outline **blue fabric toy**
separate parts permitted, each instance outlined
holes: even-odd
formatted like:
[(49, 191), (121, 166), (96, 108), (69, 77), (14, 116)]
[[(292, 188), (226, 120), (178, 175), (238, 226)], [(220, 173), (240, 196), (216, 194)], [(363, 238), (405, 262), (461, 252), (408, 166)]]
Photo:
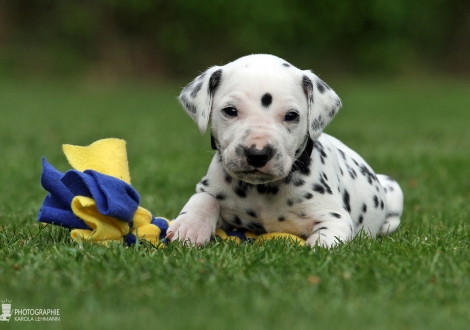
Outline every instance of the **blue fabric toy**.
[[(111, 241), (124, 242), (130, 245), (135, 243), (137, 238), (147, 240), (160, 247), (164, 245), (167, 230), (170, 222), (166, 219), (161, 217), (155, 217), (147, 210), (140, 206), (140, 196), (130, 184), (130, 176), (128, 168), (125, 141), (118, 139), (106, 139), (98, 141), (87, 147), (64, 145), (63, 150), (69, 162), (75, 168), (64, 173), (56, 169), (42, 157), (43, 169), (41, 180), (41, 184), (48, 193), (43, 202), (38, 215), (38, 221), (72, 229), (71, 236), (75, 241), (88, 241), (106, 243)], [(217, 228), (216, 235), (221, 238), (239, 243), (245, 241), (261, 241), (274, 238), (288, 238), (303, 245), (304, 241), (296, 236), (282, 233), (272, 233), (259, 236), (248, 231), (238, 230), (227, 232)]]

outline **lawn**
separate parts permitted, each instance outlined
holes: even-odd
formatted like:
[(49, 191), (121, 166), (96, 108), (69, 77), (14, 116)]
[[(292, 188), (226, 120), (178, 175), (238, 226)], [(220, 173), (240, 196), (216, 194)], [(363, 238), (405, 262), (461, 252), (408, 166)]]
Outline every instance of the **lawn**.
[(197, 128), (175, 100), (182, 83), (94, 83), (79, 81), (40, 81), (0, 80), (0, 301), (10, 300), (13, 309), (60, 309), (60, 322), (23, 322), (12, 320), (1, 329), (130, 329), (233, 329), (237, 328), (258, 329), (465, 329), (470, 323), (470, 255), (469, 251), (470, 175), (470, 82), (430, 78), (398, 80), (327, 80), (342, 98), (344, 108), (326, 130), (360, 153), (378, 173), (388, 174), (397, 179), (405, 192), (405, 208), (401, 228), (391, 236), (376, 241), (361, 237), (330, 250), (295, 246), (287, 242), (270, 242), (260, 245), (239, 245), (217, 241), (201, 249), (190, 249), (174, 244), (160, 250), (145, 242), (133, 247), (119, 245), (103, 246), (73, 243), (65, 229), (37, 224), (36, 216), (45, 194), (39, 183), (42, 156), (62, 172), (70, 168), (61, 150), (62, 143), (87, 145), (100, 138), (118, 137), (126, 140), (133, 185), (141, 195), (141, 204), (157, 215), (172, 218), (178, 213), (205, 172), (212, 156), (209, 135), (200, 136)]

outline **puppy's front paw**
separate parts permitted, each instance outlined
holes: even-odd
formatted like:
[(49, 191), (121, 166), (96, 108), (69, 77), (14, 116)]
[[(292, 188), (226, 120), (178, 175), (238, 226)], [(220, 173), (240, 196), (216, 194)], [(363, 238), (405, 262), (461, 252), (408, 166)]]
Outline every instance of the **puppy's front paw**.
[(211, 238), (211, 237), (215, 232), (215, 226), (211, 222), (206, 219), (201, 219), (197, 217), (191, 217), (190, 214), (183, 214), (179, 216), (172, 222), (167, 231), (167, 238), (171, 241), (177, 240), (194, 245), (202, 245), (208, 242)]
[(201, 245), (208, 242), (215, 231), (220, 212), (220, 207), (218, 201), (210, 194), (202, 192), (193, 195), (183, 209), (179, 216), (172, 222), (167, 231), (167, 238), (171, 241), (179, 240), (183, 242), (195, 245)]
[(312, 247), (316, 246), (320, 246), (324, 247), (329, 248), (336, 246), (339, 242), (337, 238), (330, 236), (325, 235), (325, 234), (316, 233), (312, 235), (307, 239), (306, 244), (312, 246)]

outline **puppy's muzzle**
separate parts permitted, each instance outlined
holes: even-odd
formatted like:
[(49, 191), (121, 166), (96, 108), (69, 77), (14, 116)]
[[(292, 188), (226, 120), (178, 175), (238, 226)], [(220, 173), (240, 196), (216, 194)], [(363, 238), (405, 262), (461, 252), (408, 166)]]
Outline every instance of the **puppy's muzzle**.
[(256, 168), (260, 168), (266, 165), (266, 164), (269, 160), (273, 158), (274, 154), (274, 150), (271, 146), (267, 145), (262, 149), (261, 150), (254, 148), (245, 148), (244, 150), (246, 159), (248, 164)]

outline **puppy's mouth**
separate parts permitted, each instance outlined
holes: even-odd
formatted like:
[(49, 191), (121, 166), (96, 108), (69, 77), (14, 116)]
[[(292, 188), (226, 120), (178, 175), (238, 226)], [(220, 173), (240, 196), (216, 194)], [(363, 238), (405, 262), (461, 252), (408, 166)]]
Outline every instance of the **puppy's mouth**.
[(257, 169), (253, 169), (253, 170), (233, 172), (233, 176), (242, 181), (253, 184), (261, 184), (276, 181), (279, 179), (278, 177), (268, 173), (263, 172)]
[(233, 152), (230, 152), (225, 149), (220, 160), (226, 172), (231, 176), (241, 181), (253, 184), (264, 184), (281, 180), (289, 173), (290, 165), (290, 158), (285, 156), (281, 151), (275, 152), (265, 159), (260, 155), (248, 155), (240, 148)]
[(259, 169), (255, 169), (251, 170), (242, 172), (240, 172), (248, 175), (265, 175), (267, 174), (263, 172), (258, 170)]

